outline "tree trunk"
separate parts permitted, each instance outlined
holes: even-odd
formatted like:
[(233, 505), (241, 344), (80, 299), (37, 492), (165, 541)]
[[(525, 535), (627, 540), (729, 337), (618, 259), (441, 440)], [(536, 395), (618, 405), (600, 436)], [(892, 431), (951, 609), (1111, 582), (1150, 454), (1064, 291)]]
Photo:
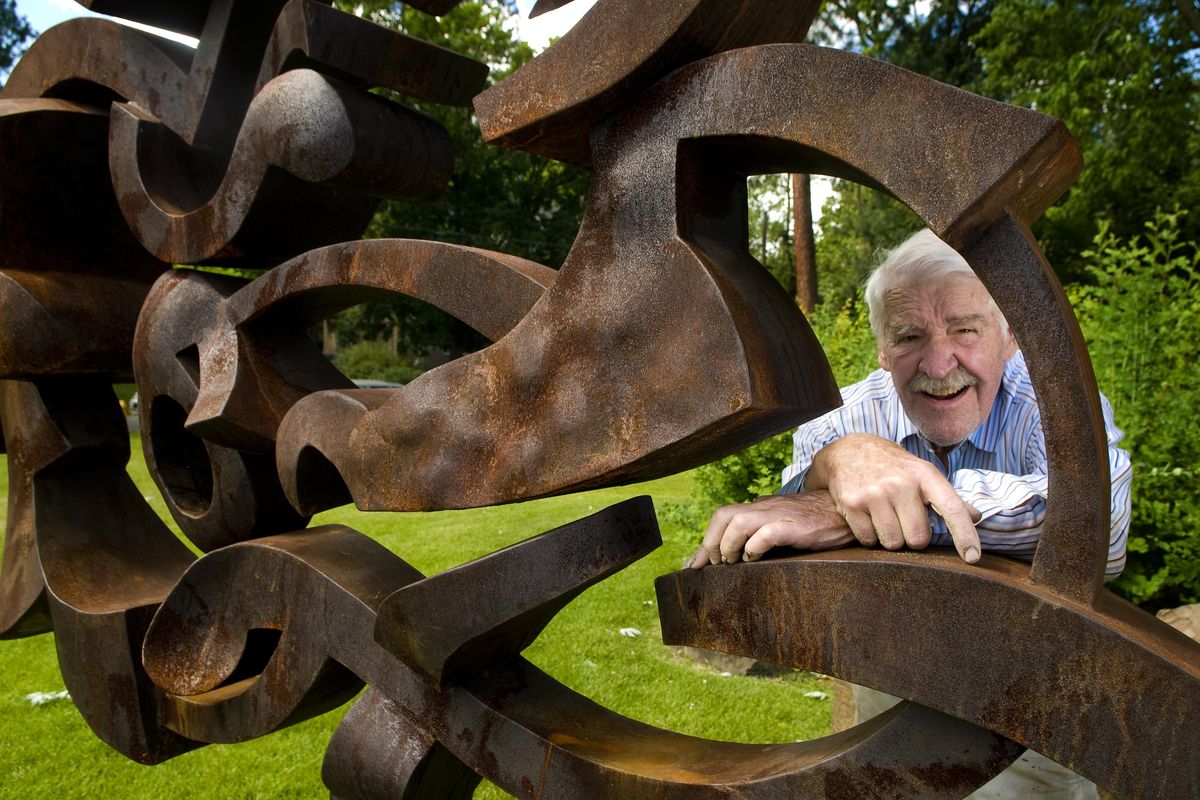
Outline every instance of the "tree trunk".
[(796, 264), (796, 302), (805, 313), (811, 313), (817, 301), (817, 282), (815, 248), (811, 205), (810, 174), (791, 174), (794, 222), (793, 226)]
[(336, 355), (338, 351), (337, 337), (337, 333), (330, 324), (329, 320), (326, 319), (322, 321), (322, 350), (327, 355)]

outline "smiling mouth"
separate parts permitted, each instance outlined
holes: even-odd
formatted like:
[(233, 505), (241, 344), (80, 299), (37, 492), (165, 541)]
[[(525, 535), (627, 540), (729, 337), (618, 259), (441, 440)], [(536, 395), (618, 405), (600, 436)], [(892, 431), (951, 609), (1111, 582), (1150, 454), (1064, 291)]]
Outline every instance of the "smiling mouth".
[(925, 391), (919, 393), (933, 401), (946, 401), (956, 399), (966, 392), (969, 386), (963, 386), (956, 390), (946, 393), (936, 393)]

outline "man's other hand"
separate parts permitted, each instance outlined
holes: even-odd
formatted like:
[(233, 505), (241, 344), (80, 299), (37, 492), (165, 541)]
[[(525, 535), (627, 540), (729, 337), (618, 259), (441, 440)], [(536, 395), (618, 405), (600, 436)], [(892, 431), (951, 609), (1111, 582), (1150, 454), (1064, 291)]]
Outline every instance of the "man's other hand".
[(930, 507), (944, 519), (960, 555), (969, 564), (979, 560), (980, 541), (974, 525), (980, 513), (963, 501), (946, 478), (934, 465), (910, 454), (897, 444), (869, 434), (852, 434), (835, 441), (818, 452), (806, 477), (808, 489), (828, 488), (836, 511), (842, 515), (858, 541), (868, 548), (877, 544), (891, 551), (903, 548), (922, 549), (929, 545), (931, 533), (926, 506)]
[(823, 550), (846, 546), (854, 542), (855, 538), (845, 519), (838, 513), (829, 491), (818, 490), (799, 494), (767, 496), (747, 504), (728, 505), (717, 509), (710, 520), (701, 546), (690, 562), (690, 568), (700, 568), (709, 564), (734, 563), (740, 560), (755, 561), (771, 548), (782, 546), (808, 550)]

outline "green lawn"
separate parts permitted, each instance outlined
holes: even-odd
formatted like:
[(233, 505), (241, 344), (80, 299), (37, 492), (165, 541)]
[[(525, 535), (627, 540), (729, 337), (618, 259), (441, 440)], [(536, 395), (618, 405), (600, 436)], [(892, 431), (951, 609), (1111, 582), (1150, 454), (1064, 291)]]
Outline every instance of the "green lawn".
[[(655, 725), (710, 738), (750, 742), (790, 741), (824, 735), (829, 728), (829, 701), (806, 698), (804, 693), (829, 686), (801, 672), (779, 679), (728, 677), (684, 659), (660, 642), (652, 581), (656, 576), (674, 570), (694, 548), (700, 533), (663, 522), (664, 546), (624, 571), (588, 591), (564, 610), (525, 655), (560, 680), (611, 709)], [(25, 695), (63, 690), (51, 635), (0, 643), (0, 797), (145, 798), (327, 797), (319, 775), (324, 749), (346, 708), (243, 745), (211, 745), (154, 767), (139, 766), (110, 750), (91, 734), (68, 699), (32, 706)], [(340, 522), (368, 534), (429, 575), (459, 564), (637, 494), (650, 494), (658, 504), (686, 499), (691, 489), (689, 473), (640, 485), (480, 510), (421, 514), (361, 513), (349, 506), (322, 514), (315, 522)], [(136, 437), (129, 472), (161, 515), (166, 511), (147, 473)], [(509, 795), (484, 782), (475, 798), (505, 798)], [(7, 495), (7, 459), (0, 456), (0, 489)], [(633, 639), (618, 633), (624, 627), (638, 628), (643, 634)]]

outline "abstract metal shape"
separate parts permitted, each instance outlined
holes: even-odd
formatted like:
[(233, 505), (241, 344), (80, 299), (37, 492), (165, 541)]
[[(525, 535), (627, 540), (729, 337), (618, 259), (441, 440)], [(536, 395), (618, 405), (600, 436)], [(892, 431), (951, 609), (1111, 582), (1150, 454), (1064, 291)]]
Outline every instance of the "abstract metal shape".
[(584, 166), (593, 162), (588, 138), (606, 116), (629, 105), (633, 98), (678, 67), (726, 50), (770, 43), (802, 41), (820, 7), (820, 0), (685, 0), (667, 3), (651, 0), (601, 0), (555, 44), (507, 78), (476, 97), (475, 106), (484, 140)]
[[(795, 667), (821, 671), (902, 696), (1005, 735), (1089, 777), (1120, 797), (1173, 798), (1188, 796), (1200, 782), (1200, 745), (1192, 734), (1195, 698), (1200, 696), (1200, 644), (1167, 626), (1149, 625), (1145, 613), (1105, 591), (1092, 607), (1073, 601), (1030, 579), (1027, 566), (986, 555), (976, 567), (967, 566), (952, 552), (896, 552), (845, 550), (738, 566), (721, 572), (687, 570), (658, 579), (657, 590), (665, 642), (701, 646), (748, 656), (777, 659)], [(757, 614), (728, 614), (745, 597), (754, 597)], [(1128, 701), (1135, 686), (1137, 702)]]
[[(143, 636), (155, 608), (193, 559), (148, 506), (124, 470), (129, 454), (128, 433), (111, 387), (104, 378), (55, 376), (28, 382), (4, 381), (3, 425), (18, 489), (13, 499), (23, 504), (11, 510), (5, 550), (4, 603), (0, 617), (10, 624), (7, 635), (25, 635), (46, 630), (44, 612), (48, 608), (63, 679), (83, 717), (99, 738), (133, 760), (152, 764), (196, 746), (158, 726), (159, 697), (139, 665)], [(44, 598), (32, 596), (38, 577), (44, 582)], [(99, 498), (104, 511), (96, 513), (95, 498)]]
[[(370, 637), (377, 607), (392, 591), (424, 576), (366, 536), (340, 526), (322, 526), (299, 532), (232, 545), (197, 561), (165, 598), (146, 634), (143, 658), (148, 675), (167, 693), (163, 726), (199, 742), (236, 742), (251, 739), (340, 706), (354, 697), (363, 684), (340, 664), (352, 664), (354, 650), (377, 650)], [(209, 615), (195, 614), (196, 607), (213, 609)]]
[[(303, 527), (313, 510), (347, 502), (340, 480), (303, 452), (297, 456), (298, 469), (281, 472), (284, 485), (305, 517), (297, 516), (282, 494), (273, 453), (278, 424), (293, 403), (318, 390), (346, 387), (346, 399), (355, 409), (390, 397), (393, 390), (358, 390), (318, 351), (304, 327), (371, 298), (401, 293), (427, 302), (462, 320), (487, 336), (499, 338), (521, 319), (553, 279), (555, 271), (517, 258), (459, 246), (417, 241), (373, 240), (326, 247), (289, 261), (251, 283), (204, 273), (176, 271), (162, 277), (146, 302), (137, 335), (135, 362), (142, 400), (140, 411), (146, 459), (174, 517), (190, 538), (205, 550), (241, 540)], [(336, 427), (327, 417), (314, 427), (313, 438), (320, 446), (323, 432)]]
[[(316, 394), (295, 404), (280, 429), (280, 474), (288, 474), (298, 453), (315, 446), (335, 466), (360, 509), (418, 510), (481, 505), (651, 478), (708, 461), (815, 415), (839, 402), (820, 348), (795, 304), (748, 255), (745, 219), (731, 210), (745, 209), (744, 175), (753, 171), (791, 169), (829, 172), (872, 182), (906, 202), (938, 233), (960, 244), (978, 236), (997, 210), (1011, 206), (1036, 217), (1069, 183), (1080, 167), (1078, 150), (1059, 121), (968, 94), (874, 60), (805, 45), (770, 45), (725, 53), (682, 67), (594, 133), (594, 185), (583, 227), (553, 286), (514, 330), (490, 348), (427, 373), (377, 408), (351, 409), (336, 396)], [(953, 141), (927, 142), (925, 127), (959, 131)], [(849, 136), (841, 120), (854, 112), (867, 119)], [(778, 103), (759, 103), (754, 88), (769, 85)], [(334, 447), (313, 445), (308, 430), (318, 430)], [(824, 80), (841, 87), (835, 94), (824, 90)]]
[[(187, 430), (184, 422), (196, 401), (200, 379), (201, 359), (198, 345), (205, 340), (206, 326), (219, 317), (224, 297), (245, 284), (242, 280), (195, 272), (173, 271), (164, 275), (148, 296), (136, 334), (134, 371), (139, 381), (139, 412), (143, 451), (151, 473), (173, 518), (191, 541), (206, 551), (249, 538), (305, 528), (309, 516), (297, 514), (284, 497), (271, 455), (237, 449), (204, 440)], [(345, 380), (317, 351), (315, 361), (327, 368), (319, 376), (334, 385)]]
[(163, 261), (184, 263), (223, 262), (252, 259), (271, 263), (307, 249), (359, 234), (370, 220), (379, 197), (434, 197), (449, 178), (452, 161), (449, 140), (438, 122), (309, 70), (285, 72), (262, 88), (251, 103), (219, 184), (209, 193), (197, 195), (193, 185), (178, 191), (175, 183), (157, 171), (187, 158), (174, 134), (133, 104), (113, 105), (111, 125), (111, 166), (113, 182), (128, 223), (148, 250)]
[[(196, 51), (101, 20), (79, 20), (55, 27), (32, 47), (6, 85), (3, 97), (36, 97), (52, 92), (129, 101), (113, 103), (109, 164), (120, 207), (131, 230), (151, 254), (168, 263), (243, 262), (266, 266), (308, 249), (361, 234), (380, 197), (436, 196), (449, 176), (452, 154), (444, 130), (434, 121), (363, 90), (377, 84), (437, 102), (462, 103), (482, 85), (487, 68), (474, 61), (307, 0), (263, 3), (213, 0)], [(350, 35), (364, 44), (350, 54), (332, 44)], [(94, 51), (126, 54), (121, 58), (93, 58)]]
[(397, 705), (376, 689), (369, 688), (347, 713), (330, 742), (322, 768), (322, 778), (333, 798), (356, 798), (360, 800), (390, 800), (403, 797), (436, 798), (440, 800), (469, 800), (482, 777), (448, 753), (422, 725), (408, 719)]
[[(532, 643), (557, 612), (587, 588), (629, 565), (660, 544), (654, 512), (648, 498), (638, 498), (500, 551), (484, 559), (448, 571), (426, 581), (412, 584), (390, 595), (380, 608), (374, 636), (382, 646), (439, 685), (484, 671), (494, 664), (511, 659)], [(507, 587), (508, 591), (482, 607), (471, 608), (453, 599), (471, 596), (471, 589), (489, 582)]]
[[(0, 637), (54, 631), (65, 682), (96, 735), (132, 759), (154, 763), (207, 742), (251, 739), (339, 705), (369, 685), (332, 740), (322, 774), (335, 797), (468, 797), (482, 775), (520, 798), (962, 797), (1030, 745), (1122, 794), (1179, 797), (1200, 782), (1198, 740), (1183, 734), (1200, 696), (1200, 647), (1101, 589), (1108, 516), (1108, 473), (1094, 377), (1067, 302), (1027, 228), (1079, 173), (1079, 150), (1058, 120), (985, 100), (869, 59), (788, 42), (803, 37), (819, 6), (808, 0), (689, 0), (679, 3), (601, 0), (568, 37), (474, 101), (487, 140), (594, 167), (585, 223), (561, 272), (510, 255), (434, 242), (355, 240), (379, 196), (435, 195), (449, 175), (449, 143), (438, 124), (367, 92), (378, 85), (432, 102), (463, 105), (484, 84), (485, 66), (308, 0), (90, 1), (87, 6), (198, 36), (196, 51), (103, 21), (74, 21), (46, 32), (15, 69), (0, 99), (0, 378), (0, 420), (0, 449), (8, 453), (10, 500), (0, 592)], [(1020, 338), (1040, 400), (1052, 489), (1039, 551), (1030, 569), (991, 556), (971, 568), (946, 553), (837, 552), (665, 576), (657, 582), (665, 638), (821, 669), (910, 699), (871, 722), (814, 742), (746, 746), (680, 736), (602, 709), (519, 656), (568, 600), (659, 545), (652, 504), (638, 498), (430, 578), (348, 527), (305, 528), (310, 513), (353, 499), (364, 508), (436, 509), (513, 501), (667, 474), (739, 448), (838, 402), (822, 351), (796, 307), (747, 253), (745, 176), (781, 170), (820, 172), (863, 182), (897, 196), (972, 264)], [(398, 389), (358, 390), (323, 357), (304, 329), (346, 307), (392, 293), (426, 300), (495, 342)], [(197, 560), (154, 515), (124, 472), (130, 443), (108, 380), (132, 369), (138, 378), (145, 457), (176, 521), (206, 555)], [(163, 267), (167, 261), (236, 261), (271, 270), (252, 282)], [(441, 14), (457, 0), (426, 0), (413, 6)]]

